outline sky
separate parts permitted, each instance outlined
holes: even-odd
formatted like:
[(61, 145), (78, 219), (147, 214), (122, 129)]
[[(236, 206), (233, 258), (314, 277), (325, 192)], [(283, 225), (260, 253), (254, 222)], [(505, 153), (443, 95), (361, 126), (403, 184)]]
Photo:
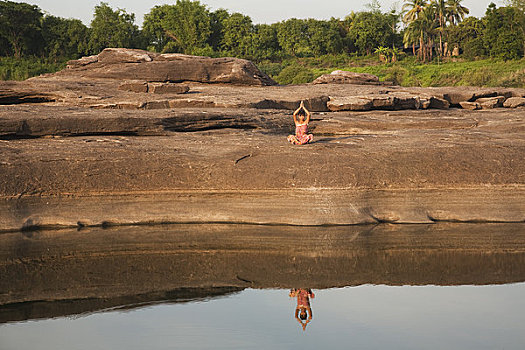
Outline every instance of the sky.
[[(332, 17), (343, 18), (352, 11), (358, 11), (366, 9), (366, 5), (372, 0), (364, 0), (360, 1), (350, 0), (264, 0), (201, 0), (201, 3), (207, 5), (212, 11), (222, 7), (232, 13), (239, 12), (250, 16), (254, 23), (273, 23), (292, 18), (305, 18), (328, 19)], [(60, 17), (81, 19), (87, 26), (91, 22), (94, 7), (99, 4), (101, 0), (15, 0), (37, 5), (45, 12)], [(136, 15), (136, 23), (141, 27), (144, 14), (148, 13), (153, 6), (165, 4), (174, 4), (177, 0), (105, 0), (113, 9), (120, 8)], [(473, 16), (482, 17), (489, 4), (493, 2), (499, 6), (503, 5), (503, 0), (463, 0), (463, 5), (470, 9)], [(403, 0), (379, 0), (383, 10), (389, 10), (393, 5), (401, 8)]]

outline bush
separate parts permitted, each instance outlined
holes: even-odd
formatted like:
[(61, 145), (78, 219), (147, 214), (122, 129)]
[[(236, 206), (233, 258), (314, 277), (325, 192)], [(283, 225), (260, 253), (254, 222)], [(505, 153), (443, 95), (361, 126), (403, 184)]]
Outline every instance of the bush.
[(53, 63), (46, 62), (46, 60), (39, 59), (34, 57), (30, 57), (18, 59), (11, 57), (0, 57), (0, 80), (23, 80), (46, 73), (52, 73), (65, 68), (65, 62)]
[(283, 85), (294, 84), (299, 84), (311, 82), (315, 76), (313, 72), (309, 69), (305, 67), (293, 64), (295, 65), (290, 65), (286, 67), (274, 78), (278, 83)]
[(257, 65), (260, 70), (269, 76), (273, 78), (279, 75), (283, 69), (283, 65), (281, 63), (277, 63), (267, 61), (263, 62), (262, 62)]
[(405, 80), (405, 78), (408, 74), (408, 70), (397, 65), (393, 65), (393, 66), (387, 69), (387, 73), (385, 76), (384, 80), (393, 82), (396, 85), (403, 85)]

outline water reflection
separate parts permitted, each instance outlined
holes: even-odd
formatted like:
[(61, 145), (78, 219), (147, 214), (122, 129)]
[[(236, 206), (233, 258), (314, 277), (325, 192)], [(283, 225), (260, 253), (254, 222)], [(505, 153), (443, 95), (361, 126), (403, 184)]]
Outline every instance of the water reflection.
[[(167, 301), (177, 303), (222, 295), (247, 289), (284, 289), (308, 287), (317, 291), (337, 287), (367, 285), (439, 285), (443, 286), (505, 284), (525, 281), (525, 224), (439, 224), (435, 225), (391, 225), (344, 227), (278, 227), (239, 225), (172, 225), (152, 227), (125, 227), (33, 232), (29, 235), (18, 233), (0, 234), (0, 323), (77, 314), (124, 307), (128, 309)], [(312, 312), (305, 307), (306, 316), (301, 325), (312, 321)], [(319, 317), (316, 299), (316, 325)]]
[(291, 289), (289, 293), (289, 297), (297, 299), (297, 304), (294, 316), (297, 321), (301, 324), (303, 331), (305, 331), (308, 324), (313, 319), (313, 315), (310, 303), (310, 299), (315, 297), (315, 296), (311, 289)]

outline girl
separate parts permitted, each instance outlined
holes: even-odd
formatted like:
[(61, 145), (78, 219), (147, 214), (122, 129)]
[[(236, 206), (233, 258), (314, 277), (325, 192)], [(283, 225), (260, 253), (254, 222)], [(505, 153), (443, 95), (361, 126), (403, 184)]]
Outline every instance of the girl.
[(295, 312), (295, 318), (301, 325), (304, 332), (308, 323), (312, 320), (313, 314), (310, 305), (310, 298), (314, 298), (315, 296), (311, 289), (291, 289), (289, 295), (291, 298), (297, 297), (297, 306)]
[(304, 101), (302, 101), (299, 107), (293, 114), (294, 121), (296, 126), (295, 135), (289, 135), (287, 139), (293, 144), (297, 145), (301, 145), (306, 144), (312, 142), (313, 138), (313, 134), (307, 134), (308, 125), (310, 120), (311, 114), (304, 106)]

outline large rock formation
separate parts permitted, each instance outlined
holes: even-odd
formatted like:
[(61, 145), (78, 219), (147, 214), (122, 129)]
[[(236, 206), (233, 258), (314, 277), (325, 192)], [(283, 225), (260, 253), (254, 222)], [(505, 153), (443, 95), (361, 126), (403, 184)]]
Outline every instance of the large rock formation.
[(207, 83), (227, 83), (245, 85), (258, 85), (263, 86), (276, 84), (273, 80), (263, 73), (250, 61), (234, 58), (214, 58), (176, 54), (158, 54), (146, 51), (115, 48), (108, 48), (96, 56), (92, 56), (68, 62), (68, 69), (59, 73), (60, 75), (123, 80), (144, 80), (150, 82), (182, 82), (189, 81)]
[[(263, 86), (265, 80), (239, 68), (254, 66), (244, 61), (154, 54), (138, 50), (106, 50), (99, 55), (73, 62), (65, 71), (20, 82), (0, 82), (0, 231), (35, 228), (177, 222), (238, 222), (305, 225), (389, 223), (432, 223), (446, 221), (525, 222), (525, 150), (523, 108), (518, 107), (525, 90), (496, 88), (411, 88), (387, 86), (343, 84), (308, 84), (297, 86)], [(294, 131), (291, 115), (302, 99), (313, 113), (310, 127), (315, 143), (302, 147), (293, 147), (286, 142), (286, 136)], [(190, 75), (208, 77), (210, 81), (231, 81), (231, 84), (175, 83), (165, 78), (168, 71), (182, 74), (186, 69)], [(475, 111), (453, 108), (464, 102), (496, 108)], [(109, 79), (102, 72), (134, 72)], [(301, 211), (289, 203), (306, 203)], [(239, 81), (259, 84), (238, 86)], [(518, 108), (497, 108), (504, 100), (504, 105)]]

